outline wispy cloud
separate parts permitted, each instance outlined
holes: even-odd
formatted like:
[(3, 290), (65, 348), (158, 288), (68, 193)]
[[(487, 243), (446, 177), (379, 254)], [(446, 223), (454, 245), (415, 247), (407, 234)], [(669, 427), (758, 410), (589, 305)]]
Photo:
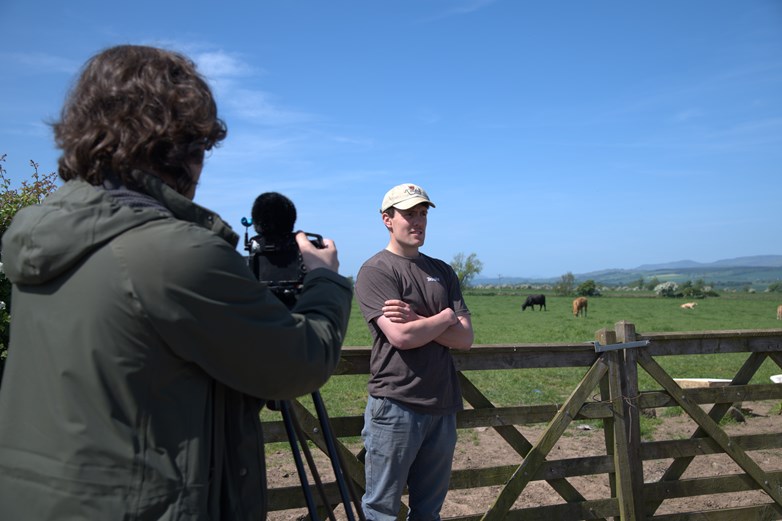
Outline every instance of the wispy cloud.
[(681, 110), (673, 116), (674, 122), (687, 122), (697, 118), (702, 115), (702, 111), (700, 109), (692, 108)]
[(459, 2), (455, 2), (456, 5), (447, 11), (448, 14), (455, 15), (459, 15), (468, 14), (483, 9), (496, 1), (494, 0), (466, 0)]
[(430, 125), (437, 123), (441, 120), (441, 115), (437, 112), (431, 109), (427, 108), (423, 108), (418, 111), (417, 115), (417, 119), (421, 122), (425, 124)]
[(46, 125), (42, 122), (27, 122), (21, 125), (4, 125), (0, 130), (0, 134), (12, 136), (35, 138), (49, 137), (51, 134), (51, 128)]
[(222, 51), (209, 51), (195, 54), (192, 57), (202, 74), (208, 77), (223, 78), (237, 78), (254, 76), (264, 71), (253, 66), (238, 57)]
[(447, 0), (448, 7), (444, 10), (420, 20), (421, 23), (430, 22), (454, 16), (460, 16), (467, 15), (485, 8), (497, 1), (498, 0)]
[(282, 126), (310, 122), (317, 119), (313, 114), (287, 108), (276, 100), (274, 95), (262, 89), (251, 87), (267, 72), (262, 68), (250, 63), (241, 56), (220, 50), (201, 50), (190, 53), (199, 70), (213, 86), (221, 109), (246, 122), (267, 126)]
[(239, 88), (229, 88), (227, 92), (222, 92), (225, 97), (222, 101), (222, 106), (227, 108), (235, 115), (246, 121), (256, 124), (270, 126), (276, 126), (296, 124), (314, 121), (318, 119), (315, 115), (304, 112), (287, 109), (281, 105), (274, 102), (274, 97), (269, 93), (259, 90)]
[(732, 126), (729, 126), (719, 129), (704, 137), (710, 142), (724, 148), (730, 146), (737, 148), (741, 148), (777, 144), (782, 141), (782, 118), (767, 118), (765, 119), (749, 120), (737, 123)]
[(0, 53), (0, 59), (17, 64), (29, 71), (45, 74), (54, 72), (61, 73), (72, 74), (79, 70), (81, 62), (46, 53), (32, 52), (15, 52), (13, 53)]

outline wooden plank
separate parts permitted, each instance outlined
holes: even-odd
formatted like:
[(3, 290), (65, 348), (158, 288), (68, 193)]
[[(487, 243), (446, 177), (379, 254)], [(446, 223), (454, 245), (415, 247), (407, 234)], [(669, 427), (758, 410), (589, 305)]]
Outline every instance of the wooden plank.
[(521, 509), (510, 510), (503, 521), (530, 521), (597, 520), (619, 515), (619, 510), (616, 499), (605, 499), (589, 500), (581, 503), (569, 504), (550, 505)]
[[(609, 416), (604, 419), (604, 426), (603, 431), (606, 454), (611, 458), (613, 468), (607, 473), (609, 482), (610, 493), (612, 498), (617, 497), (617, 483), (614, 460), (615, 452), (615, 441), (614, 432), (615, 428), (614, 411), (615, 409), (611, 401), (610, 384), (610, 370), (600, 381), (599, 385), (601, 398), (601, 403), (610, 404), (609, 411)], [(604, 345), (616, 344), (616, 331), (603, 328), (596, 332), (595, 336), (595, 340)]]
[[(526, 425), (538, 423), (548, 423), (554, 416), (558, 409), (557, 403), (527, 406), (497, 407), (492, 410), (476, 409), (467, 409), (457, 414), (457, 427), (461, 429), (480, 427), (491, 427), (503, 425)], [(684, 390), (691, 401), (701, 404), (730, 403), (737, 401), (748, 402), (778, 399), (782, 399), (782, 384), (731, 385), (727, 388)], [(331, 417), (332, 429), (336, 437), (359, 437), (363, 424), (363, 415)], [(601, 419), (609, 422), (613, 413), (606, 397), (599, 402), (589, 402), (584, 404), (577, 414), (575, 419)], [(678, 406), (668, 393), (661, 391), (644, 391), (639, 395), (638, 406), (642, 409)], [(287, 442), (287, 437), (282, 420), (264, 419), (263, 424), (265, 444)]]
[(457, 428), (489, 427), (499, 427), (513, 425), (526, 425), (540, 423), (547, 423), (556, 413), (558, 409), (557, 404), (550, 404), (530, 406), (498, 407), (481, 405), (484, 401), (479, 401), (474, 390), (465, 390), (463, 384), (462, 392), (465, 399), (475, 409), (466, 409), (457, 413)]
[(782, 352), (782, 329), (767, 329), (765, 330), (733, 330), (675, 333), (647, 333), (638, 336), (637, 340), (651, 340), (651, 345), (644, 349), (650, 356), (677, 355), (686, 355), (749, 352)]
[(633, 490), (635, 484), (632, 472), (633, 464), (642, 467), (640, 460), (632, 462), (627, 436), (628, 429), (625, 423), (629, 409), (625, 407), (625, 400), (622, 379), (623, 352), (619, 351), (611, 351), (607, 356), (609, 367), (608, 373), (610, 396), (614, 411), (614, 426), (613, 430), (614, 448), (613, 452), (616, 481), (616, 495), (619, 507), (621, 520), (632, 521), (637, 520), (636, 503)]
[(734, 521), (741, 520), (764, 521), (770, 521), (782, 519), (776, 505), (772, 503), (748, 507), (744, 507), (730, 508), (718, 510), (712, 510), (655, 516), (654, 521)]
[[(643, 519), (643, 513), (639, 510), (643, 500), (642, 493), (644, 480), (642, 462), (640, 458), (640, 409), (638, 405), (639, 395), (637, 364), (636, 360), (638, 352), (647, 348), (636, 348), (624, 349), (620, 353), (622, 363), (620, 367), (621, 389), (621, 404), (625, 421), (624, 425), (626, 436), (626, 458), (622, 461), (628, 465), (622, 468), (629, 482), (629, 491), (632, 495), (632, 501), (620, 499), (620, 508), (623, 504), (628, 508), (632, 502), (634, 512), (623, 514), (622, 519)], [(621, 343), (628, 343), (636, 341), (635, 325), (625, 321), (619, 321), (615, 326), (617, 341)]]
[[(752, 353), (747, 359), (734, 377), (732, 384), (743, 385), (748, 383), (763, 363), (766, 355), (758, 353)], [(662, 476), (659, 481), (675, 481), (681, 477), (692, 461), (694, 457), (685, 457), (681, 458), (676, 458)], [(709, 412), (708, 415), (714, 422), (719, 422), (727, 413), (733, 403), (716, 404)], [(699, 426), (691, 436), (691, 440), (706, 437), (706, 432)], [(653, 512), (659, 507), (659, 503), (655, 505), (649, 510), (650, 505), (647, 502), (647, 512)], [(669, 396), (676, 401), (676, 397), (669, 392)], [(690, 390), (687, 394), (695, 394)]]
[(486, 397), (480, 391), (462, 372), (457, 372), (463, 397), (477, 411), (482, 409), (494, 415), (493, 418), (502, 424), (493, 426), (495, 431), (520, 455), (523, 457), (531, 450), (532, 445), (521, 432), (514, 427), (510, 421), (506, 422), (503, 416), (500, 416), (498, 411), (490, 400)]
[[(601, 455), (548, 461), (544, 462), (533, 476), (532, 481), (539, 481), (543, 480), (550, 481), (563, 478), (612, 473), (614, 469), (613, 459), (606, 455)], [(457, 469), (452, 471), (450, 489), (455, 490), (501, 485), (508, 481), (517, 468), (517, 464), (471, 469)]]
[[(355, 437), (360, 436), (361, 430), (363, 426), (363, 415), (355, 415), (329, 418), (334, 436), (338, 438)], [(286, 442), (288, 438), (282, 420), (264, 420), (262, 423), (264, 434), (264, 440), (267, 444), (271, 443)]]
[[(617, 455), (616, 453), (617, 441), (615, 434), (617, 429), (622, 427), (617, 425), (615, 417), (615, 412), (618, 406), (612, 401), (611, 390), (612, 386), (611, 383), (612, 373), (609, 367), (608, 373), (601, 379), (600, 384), (601, 401), (607, 403), (611, 404), (610, 410), (611, 415), (604, 420), (604, 427), (603, 429), (606, 454), (610, 456), (612, 460), (614, 469), (608, 474), (610, 493), (612, 498), (618, 498), (620, 494), (617, 476)], [(604, 345), (610, 345), (617, 343), (617, 331), (604, 328), (596, 333), (595, 340)], [(615, 382), (613, 387), (617, 387)], [(624, 443), (621, 440), (620, 445)]]
[[(599, 520), (618, 515), (618, 509), (615, 499), (600, 499), (596, 500), (589, 500), (582, 503), (570, 503), (510, 510), (503, 521), (530, 521)], [(447, 521), (477, 521), (481, 520), (481, 515), (463, 515), (465, 516), (450, 517)]]
[[(643, 443), (641, 447), (641, 456), (643, 460), (652, 460), (714, 454), (723, 452), (717, 443), (709, 437), (683, 440), (667, 440)], [(782, 436), (778, 433), (770, 433), (768, 434), (761, 434), (738, 436), (732, 437), (733, 442), (737, 444), (745, 451), (765, 450), (782, 448)]]
[(588, 367), (592, 365), (597, 356), (591, 343), (581, 343), (577, 344), (548, 344), (505, 346), (475, 346), (468, 351), (453, 350), (452, 354), (457, 371), (523, 369), (569, 367)]
[(536, 444), (529, 453), (522, 464), (517, 470), (502, 490), (494, 503), (485, 514), (482, 519), (487, 521), (503, 519), (524, 488), (531, 480), (556, 442), (573, 419), (576, 413), (598, 385), (600, 380), (607, 371), (607, 366), (604, 357), (600, 356), (565, 403)]
[[(490, 400), (484, 395), (480, 391), (462, 372), (458, 372), (460, 384), (464, 398), (474, 407), (492, 411), (496, 409)], [(532, 448), (532, 444), (512, 425), (495, 426), (494, 429), (520, 456), (526, 457)], [(549, 481), (549, 485), (567, 501), (583, 501), (584, 497), (569, 483), (563, 479), (553, 479)]]
[(723, 387), (729, 385), (732, 379), (699, 378), (675, 378), (673, 379), (682, 389), (701, 388)]
[(334, 375), (362, 375), (369, 374), (369, 367), (371, 351), (371, 347), (342, 347), (340, 354), (340, 359), (334, 371)]
[[(611, 407), (612, 413), (610, 417), (603, 420), (603, 431), (606, 454), (611, 460), (613, 468), (607, 472), (609, 481), (609, 485), (611, 497), (617, 497), (616, 473), (614, 463), (614, 453), (615, 441), (614, 437), (615, 423), (613, 415), (613, 407)], [(600, 393), (602, 402), (611, 403), (610, 396), (610, 384), (608, 374), (600, 380)]]
[[(466, 409), (457, 413), (457, 428), (494, 427), (508, 425), (520, 425), (543, 424), (548, 423), (556, 414), (559, 409), (558, 404), (544, 404), (542, 405), (518, 406), (483, 408)], [(607, 401), (605, 402), (590, 402), (583, 405), (574, 419), (581, 420), (610, 419), (613, 413), (612, 409)], [(659, 393), (669, 399), (668, 394)]]
[[(662, 501), (668, 499), (750, 491), (759, 489), (758, 485), (748, 474), (730, 474), (732, 475), (715, 476), (685, 479), (681, 479), (675, 482), (659, 482), (646, 484), (644, 489), (647, 500)], [(769, 472), (769, 476), (778, 480), (782, 477), (782, 471)]]
[[(281, 487), (269, 489), (267, 494), (268, 502), (268, 509), (270, 512), (286, 510), (308, 508), (300, 485), (295, 486)], [(341, 503), (341, 497), (337, 486), (335, 482), (322, 483), (329, 504), (336, 505)], [(321, 502), (316, 499), (317, 504)], [(315, 498), (318, 495), (314, 494)]]
[[(691, 389), (684, 389), (685, 393), (692, 402), (700, 404), (725, 404), (729, 406), (736, 402), (750, 402), (777, 399), (782, 399), (782, 386), (772, 383), (770, 384), (735, 385), (713, 388)], [(668, 393), (656, 391), (646, 391), (640, 393), (639, 402), (639, 407), (645, 409), (678, 406), (676, 402)], [(755, 354), (756, 357), (760, 357), (762, 362), (762, 354)]]
[(686, 396), (667, 373), (644, 351), (639, 351), (638, 359), (643, 368), (675, 398), (679, 404), (702, 429), (744, 470), (757, 482), (761, 489), (767, 493), (776, 503), (782, 506), (782, 485), (779, 480), (770, 478), (737, 444), (733, 443), (729, 436), (725, 433), (713, 419), (697, 405), (687, 400)]
[[(469, 351), (455, 351), (453, 355), (459, 370), (500, 369), (554, 367), (590, 367), (596, 358), (592, 343), (537, 343), (533, 344), (508, 344), (476, 345)], [(636, 336), (636, 340), (649, 340), (653, 342), (646, 349), (652, 356), (692, 354), (705, 354), (731, 352), (774, 352), (782, 355), (782, 329), (760, 329), (756, 330), (732, 330), (672, 333), (648, 333)], [(334, 375), (368, 374), (371, 348), (364, 346), (342, 348), (340, 359)], [(782, 367), (782, 361), (777, 363)]]

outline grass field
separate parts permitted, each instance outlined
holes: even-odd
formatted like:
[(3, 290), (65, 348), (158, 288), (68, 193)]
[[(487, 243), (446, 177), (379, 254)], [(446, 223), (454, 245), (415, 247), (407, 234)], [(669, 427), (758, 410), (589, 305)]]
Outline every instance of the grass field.
[[(589, 299), (588, 317), (573, 318), (571, 307), (572, 298), (547, 295), (547, 311), (520, 310), (528, 291), (497, 294), (466, 292), (465, 300), (472, 313), (476, 344), (531, 344), (588, 342), (594, 340), (595, 332), (603, 328), (613, 329), (615, 323), (623, 320), (633, 323), (639, 333), (687, 331), (782, 328), (782, 322), (776, 320), (776, 306), (782, 302), (782, 295), (765, 293), (727, 293), (719, 297), (700, 300), (694, 310), (680, 309), (684, 300), (655, 297), (652, 293), (617, 293)], [(537, 369), (469, 373), (468, 377), (481, 388), (496, 405), (559, 403), (565, 400), (583, 376), (584, 369)], [(660, 363), (675, 377), (732, 378), (746, 357), (743, 353), (722, 355), (662, 357)], [(366, 399), (366, 375), (333, 377), (320, 392), (332, 416), (361, 413)], [(370, 346), (371, 340), (355, 300), (345, 346)], [(752, 383), (770, 383), (768, 376), (782, 372), (773, 362), (767, 359)], [(641, 389), (660, 388), (642, 371)]]
[[(596, 331), (602, 328), (613, 328), (615, 323), (623, 320), (634, 323), (639, 333), (679, 331), (782, 328), (782, 323), (776, 320), (776, 306), (782, 303), (782, 293), (727, 293), (719, 297), (698, 300), (694, 310), (684, 310), (679, 307), (686, 300), (655, 297), (653, 293), (629, 293), (619, 292), (589, 299), (588, 317), (584, 318), (573, 318), (571, 305), (573, 298), (547, 295), (547, 311), (520, 310), (528, 292), (498, 294), (467, 292), (464, 298), (472, 314), (476, 344), (579, 342), (593, 340)], [(348, 333), (345, 346), (368, 346), (371, 342), (368, 330), (354, 300)]]

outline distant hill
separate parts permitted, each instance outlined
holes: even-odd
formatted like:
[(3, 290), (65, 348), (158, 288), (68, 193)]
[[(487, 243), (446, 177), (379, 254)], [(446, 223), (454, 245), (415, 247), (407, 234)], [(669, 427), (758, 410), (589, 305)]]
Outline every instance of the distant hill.
[[(600, 284), (612, 286), (621, 286), (631, 284), (642, 278), (647, 282), (656, 277), (660, 282), (671, 281), (679, 283), (689, 280), (694, 281), (702, 278), (709, 285), (726, 288), (753, 287), (757, 289), (765, 289), (770, 283), (782, 281), (782, 255), (762, 255), (720, 260), (709, 263), (704, 263), (688, 260), (675, 261), (657, 264), (645, 264), (632, 269), (608, 269), (578, 274), (574, 274), (577, 283), (591, 279)], [(502, 284), (553, 284), (559, 281), (560, 276), (548, 278), (502, 277)], [(490, 285), (497, 284), (497, 279), (483, 279), (476, 277), (472, 284), (479, 285)]]
[(685, 260), (660, 264), (647, 264), (639, 266), (634, 270), (643, 271), (650, 271), (668, 269), (693, 268), (720, 268), (743, 267), (762, 267), (777, 268), (782, 267), (782, 255), (762, 255), (758, 256), (741, 257), (721, 260), (709, 263), (702, 263), (689, 260)]

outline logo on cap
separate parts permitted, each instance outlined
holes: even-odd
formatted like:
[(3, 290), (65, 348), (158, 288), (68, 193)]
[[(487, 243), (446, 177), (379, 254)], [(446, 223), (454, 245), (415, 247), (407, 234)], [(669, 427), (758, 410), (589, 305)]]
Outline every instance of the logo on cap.
[(427, 193), (420, 186), (410, 183), (397, 185), (386, 193), (381, 206), (381, 213), (386, 211), (388, 208), (395, 207), (404, 210), (411, 208), (418, 204), (425, 203), (432, 207), (435, 206), (429, 198)]

